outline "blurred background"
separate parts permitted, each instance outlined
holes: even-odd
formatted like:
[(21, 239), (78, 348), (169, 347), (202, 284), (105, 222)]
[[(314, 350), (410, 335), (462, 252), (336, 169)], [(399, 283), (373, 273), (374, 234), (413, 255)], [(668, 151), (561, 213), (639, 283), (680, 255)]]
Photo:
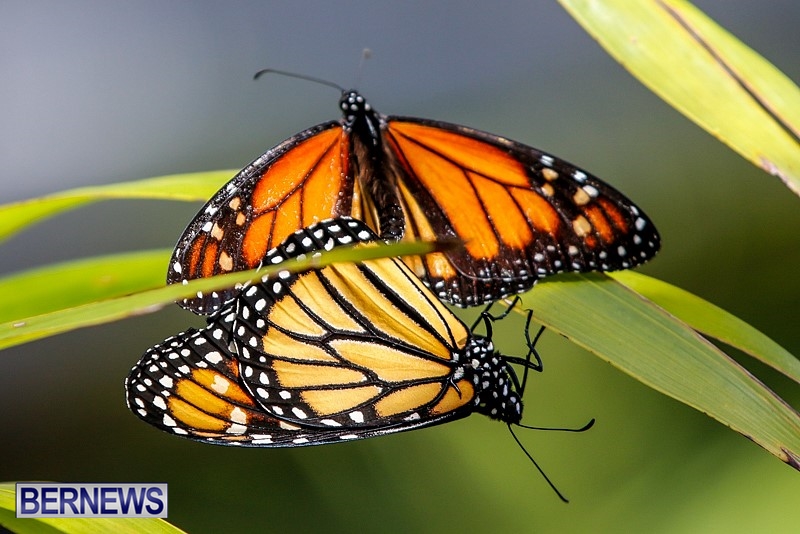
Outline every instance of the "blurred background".
[[(543, 149), (591, 171), (632, 197), (656, 222), (663, 236), (663, 252), (642, 271), (694, 292), (739, 316), (799, 355), (799, 200), (775, 179), (762, 173), (663, 103), (626, 73), (554, 2), (507, 1), (487, 7), (467, 2), (187, 2), (19, 1), (0, 1), (0, 202), (10, 202), (73, 187), (193, 171), (240, 168), (273, 145), (307, 127), (339, 116), (335, 91), (310, 83), (273, 76), (253, 83), (252, 73), (264, 67), (287, 69), (358, 87), (382, 113), (442, 119), (494, 132)], [(191, 532), (278, 531), (376, 531), (701, 532), (790, 531), (800, 523), (800, 475), (741, 436), (697, 412), (647, 388), (553, 334), (545, 334), (540, 346), (547, 372), (534, 376), (525, 398), (527, 424), (578, 427), (594, 416), (598, 424), (582, 435), (520, 430), (521, 440), (572, 503), (561, 504), (503, 427), (480, 416), (435, 428), (343, 445), (289, 450), (237, 450), (194, 443), (163, 434), (139, 421), (125, 407), (122, 380), (146, 348), (199, 321), (175, 306), (157, 313), (36, 342), (0, 353), (0, 480), (168, 482), (170, 521)], [(171, 247), (200, 204), (116, 201), (93, 205), (32, 228), (0, 246), (0, 275), (71, 258), (131, 250)], [(795, 79), (800, 81), (800, 3), (793, 1), (702, 0), (695, 4)], [(737, 354), (739, 360), (795, 405), (800, 401), (796, 385)], [(509, 355), (523, 352), (517, 323), (500, 347)], [(364, 46), (374, 52), (358, 80), (358, 66)]]

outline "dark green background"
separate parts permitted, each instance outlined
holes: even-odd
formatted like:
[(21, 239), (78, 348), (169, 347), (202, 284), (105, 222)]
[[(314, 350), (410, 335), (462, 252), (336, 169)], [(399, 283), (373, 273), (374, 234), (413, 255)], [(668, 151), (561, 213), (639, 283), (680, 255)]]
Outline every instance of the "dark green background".
[[(540, 147), (590, 170), (633, 197), (654, 219), (663, 235), (663, 253), (643, 271), (701, 295), (749, 322), (798, 355), (800, 203), (781, 183), (750, 165), (648, 92), (602, 51), (554, 2), (468, 3), (266, 2), (144, 2), (113, 4), (95, 2), (0, 2), (0, 175), (3, 203), (71, 187), (190, 171), (240, 167), (277, 142), (310, 125), (337, 117), (337, 94), (321, 86), (275, 77), (251, 82), (253, 72), (269, 65), (353, 85), (362, 47), (375, 51), (357, 84), (379, 111), (447, 120), (494, 132)], [(551, 333), (539, 345), (547, 372), (533, 377), (526, 398), (526, 423), (577, 427), (596, 416), (596, 428), (579, 435), (521, 430), (520, 438), (572, 503), (560, 503), (502, 426), (477, 416), (437, 428), (344, 445), (292, 450), (238, 450), (201, 445), (159, 433), (126, 411), (121, 381), (145, 349), (198, 320), (174, 306), (159, 313), (40, 341), (0, 353), (0, 480), (169, 482), (170, 521), (190, 531), (370, 531), (709, 532), (792, 531), (800, 522), (800, 476), (749, 441), (700, 414), (649, 389)], [(199, 205), (152, 202), (108, 202), (58, 217), (0, 245), (0, 273), (98, 253), (171, 246)], [(708, 0), (697, 4), (796, 80), (800, 79), (800, 3)], [(739, 359), (797, 406), (798, 387), (746, 359)], [(505, 353), (521, 353), (518, 323), (496, 336)]]

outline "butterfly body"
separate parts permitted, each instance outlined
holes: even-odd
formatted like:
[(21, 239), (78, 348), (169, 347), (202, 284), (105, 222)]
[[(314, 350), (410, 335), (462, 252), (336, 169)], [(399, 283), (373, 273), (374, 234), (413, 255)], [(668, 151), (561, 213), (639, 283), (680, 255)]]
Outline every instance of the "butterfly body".
[[(650, 259), (660, 247), (659, 235), (649, 218), (626, 197), (598, 178), (560, 159), (520, 143), (466, 127), (432, 120), (382, 115), (373, 109), (357, 91), (345, 91), (340, 100), (342, 119), (315, 126), (296, 135), (262, 155), (224, 186), (195, 218), (178, 241), (167, 277), (170, 283), (257, 267), (266, 253), (296, 231), (324, 219), (347, 216), (363, 220), (385, 240), (460, 239), (465, 247), (403, 260), (443, 300), (459, 306), (478, 305), (529, 289), (539, 278), (561, 272), (607, 271), (633, 267)], [(182, 305), (199, 314), (215, 313), (236, 296), (238, 288), (185, 300)]]
[[(240, 294), (209, 319), (206, 328), (184, 332), (148, 350), (126, 379), (127, 404), (142, 420), (173, 434), (214, 444), (271, 447), (313, 445), (365, 438), (439, 424), (478, 413), (512, 424), (519, 423), (522, 415), (521, 393), (509, 363), (495, 351), (490, 338), (475, 335), (432, 294), (404, 263), (394, 257), (354, 264), (336, 264), (299, 273), (283, 271), (242, 288)], [(313, 254), (351, 243), (369, 247), (378, 238), (360, 221), (344, 218), (317, 224), (293, 234), (264, 256), (264, 264), (276, 265), (299, 254)]]

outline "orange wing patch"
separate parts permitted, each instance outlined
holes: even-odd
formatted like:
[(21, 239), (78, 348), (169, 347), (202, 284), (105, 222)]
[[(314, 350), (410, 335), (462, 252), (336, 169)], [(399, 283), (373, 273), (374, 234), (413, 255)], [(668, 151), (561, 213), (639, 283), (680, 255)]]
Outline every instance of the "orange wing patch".
[(207, 413), (193, 405), (177, 397), (170, 397), (168, 400), (169, 414), (185, 426), (199, 431), (220, 433), (225, 431), (228, 425), (223, 419)]
[[(493, 259), (499, 254), (500, 245), (521, 251), (530, 246), (535, 237), (530, 227), (550, 229), (558, 226), (557, 214), (549, 203), (531, 190), (531, 185), (524, 166), (512, 156), (497, 147), (461, 134), (423, 125), (398, 121), (390, 123), (389, 129), (394, 135), (390, 138), (395, 144), (395, 150), (403, 156), (402, 163), (407, 166), (406, 171), (417, 180), (431, 195), (459, 237), (465, 241), (467, 251), (473, 259)], [(416, 206), (417, 200), (401, 188), (407, 215), (422, 228), (430, 227), (430, 223), (423, 222), (427, 216)], [(538, 197), (531, 203), (526, 202), (530, 196)], [(439, 275), (446, 280), (452, 276)]]
[(245, 406), (256, 406), (249, 394), (247, 393), (235, 382), (215, 371), (210, 369), (195, 369), (192, 373), (192, 381), (179, 381), (176, 385), (176, 390), (178, 394), (186, 398), (193, 398), (192, 395), (184, 395), (180, 388), (183, 385), (187, 387), (202, 387), (215, 392), (215, 394), (228, 401)]
[(339, 178), (338, 174), (332, 175), (335, 169), (341, 170), (339, 160), (341, 152), (339, 145), (342, 138), (342, 128), (334, 128), (321, 132), (298, 144), (274, 162), (259, 178), (250, 202), (255, 212), (260, 213), (276, 209), (290, 196), (300, 190), (309, 178), (312, 170), (330, 168), (330, 174), (335, 178)]
[[(278, 159), (259, 177), (250, 200), (253, 219), (247, 229), (242, 244), (242, 252), (249, 268), (255, 267), (267, 251), (281, 242), (292, 233), (317, 221), (338, 215), (340, 195), (347, 187), (347, 175), (349, 140), (341, 127), (323, 131), (298, 144)], [(346, 212), (352, 211), (352, 207), (347, 207)]]
[[(488, 244), (467, 242), (467, 249), (475, 257), (491, 258), (498, 253), (498, 236), (506, 246), (518, 249), (522, 249), (530, 244), (533, 239), (533, 235), (526, 220), (508, 189), (504, 186), (494, 181), (470, 173), (470, 176), (489, 218), (493, 223), (496, 234)], [(480, 254), (473, 245), (484, 245)]]
[(384, 397), (375, 404), (376, 412), (382, 417), (389, 417), (394, 415), (408, 412), (431, 403), (441, 391), (442, 387), (441, 383), (434, 383), (420, 384), (403, 388), (395, 391)]
[[(476, 173), (495, 178), (506, 185), (527, 188), (529, 184), (524, 169), (520, 163), (502, 150), (496, 147), (458, 133), (410, 122), (392, 121), (389, 126), (389, 131), (401, 134), (394, 137), (400, 139), (404, 137), (413, 139), (425, 145), (429, 150), (437, 153), (456, 163), (459, 167)], [(404, 152), (410, 142), (403, 142), (402, 147)]]
[[(386, 334), (391, 338), (401, 340), (446, 360), (451, 358), (450, 350), (435, 336), (403, 315), (388, 298), (376, 290), (356, 265), (352, 264), (337, 264), (324, 270), (325, 277), (342, 297), (372, 321), (373, 326)], [(389, 260), (390, 266), (394, 264)]]
[(631, 230), (623, 214), (616, 205), (605, 198), (599, 198), (598, 203), (603, 209), (605, 213), (613, 223), (616, 228), (626, 234)]
[(343, 359), (359, 367), (368, 369), (381, 380), (389, 382), (398, 382), (440, 377), (445, 377), (451, 372), (449, 366), (424, 358), (414, 356), (404, 351), (375, 343), (343, 339), (331, 341), (331, 345)]
[[(405, 171), (410, 175), (416, 177), (425, 189), (432, 195), (459, 236), (465, 241), (467, 248), (471, 253), (481, 255), (482, 248), (491, 243), (496, 243), (496, 236), (470, 180), (464, 170), (451, 162), (434, 154), (426, 147), (422, 147), (399, 136), (394, 138), (397, 143), (397, 151), (404, 155), (409, 166)], [(416, 203), (416, 199), (406, 199), (412, 203)]]
[(562, 222), (559, 215), (550, 203), (544, 198), (534, 191), (522, 189), (512, 191), (520, 206), (523, 206), (525, 217), (537, 231), (545, 235), (558, 235)]
[(301, 392), (301, 397), (305, 403), (309, 405), (318, 416), (325, 416), (340, 413), (353, 409), (360, 405), (370, 401), (379, 395), (380, 389), (375, 386), (362, 386), (349, 388), (306, 390)]
[(469, 380), (460, 380), (456, 385), (456, 387), (450, 386), (443, 397), (430, 411), (434, 414), (440, 414), (452, 412), (465, 405), (473, 399), (475, 395), (474, 385)]
[(593, 205), (584, 208), (584, 212), (594, 230), (597, 232), (604, 243), (612, 242), (615, 236), (614, 233), (613, 228), (603, 212), (599, 207)]
[(248, 267), (252, 268), (261, 260), (268, 249), (269, 245), (272, 228), (274, 224), (275, 212), (269, 212), (254, 219), (247, 228), (242, 244), (242, 253)]
[[(275, 217), (275, 223), (269, 236), (269, 248), (273, 248), (289, 235), (302, 227), (302, 213), (303, 199), (302, 194), (299, 190), (287, 197), (284, 202), (277, 206), (274, 211)], [(315, 214), (325, 217), (329, 216), (330, 208), (327, 206), (319, 206), (319, 210), (315, 210)]]

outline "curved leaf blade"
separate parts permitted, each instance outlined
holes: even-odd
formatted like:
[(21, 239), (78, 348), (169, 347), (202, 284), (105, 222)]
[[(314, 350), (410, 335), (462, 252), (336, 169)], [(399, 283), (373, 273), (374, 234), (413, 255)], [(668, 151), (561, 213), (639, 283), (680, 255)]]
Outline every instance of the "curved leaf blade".
[(170, 250), (160, 250), (115, 254), (55, 264), (0, 278), (0, 295), (4, 296), (4, 304), (0, 309), (0, 322), (32, 316), (159, 287), (164, 285)]
[(796, 469), (800, 469), (800, 415), (739, 365), (685, 324), (621, 284), (601, 274), (568, 274), (553, 278), (538, 285), (523, 297), (525, 307), (535, 310), (535, 317), (540, 322), (650, 387), (707, 414), (756, 442), (768, 451)]
[(77, 208), (96, 201), (112, 199), (153, 199), (187, 201), (206, 201), (233, 175), (234, 171), (214, 171), (208, 172), (180, 174), (119, 183), (78, 188), (57, 193), (0, 206), (0, 241), (8, 238), (26, 227), (68, 210)]
[(144, 291), (131, 295), (54, 310), (40, 315), (16, 317), (0, 324), (0, 349), (9, 347), (80, 328), (102, 324), (140, 314), (153, 312), (176, 300), (193, 296), (199, 291), (206, 292), (227, 288), (282, 270), (294, 271), (318, 267), (337, 262), (354, 262), (377, 258), (425, 254), (451, 245), (426, 242), (411, 242), (386, 245), (337, 247), (333, 250), (301, 259), (294, 258), (277, 265), (271, 265), (258, 269), (193, 280), (185, 284), (177, 284)]
[(646, 86), (676, 109), (760, 168), (778, 177), (797, 195), (800, 191), (800, 89), (775, 67), (687, 2), (679, 0), (661, 0), (650, 2), (559, 0), (561, 4), (605, 50)]
[(662, 281), (631, 271), (608, 273), (613, 278), (655, 303), (696, 330), (707, 336), (712, 337), (746, 353), (775, 369), (800, 384), (800, 360), (762, 333), (737, 317), (689, 292)]

